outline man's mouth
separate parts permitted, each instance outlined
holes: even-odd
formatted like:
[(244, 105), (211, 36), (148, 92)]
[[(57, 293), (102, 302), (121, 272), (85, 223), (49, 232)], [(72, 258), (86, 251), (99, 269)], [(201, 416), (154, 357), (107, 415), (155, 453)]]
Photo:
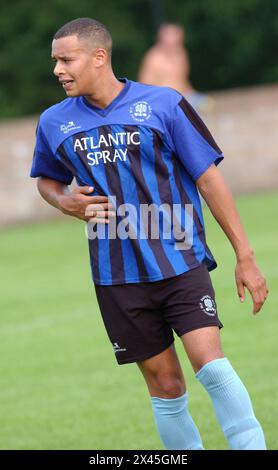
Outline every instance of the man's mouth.
[(71, 80), (59, 80), (59, 81), (64, 88), (65, 89), (71, 88), (70, 87), (73, 83), (75, 81)]

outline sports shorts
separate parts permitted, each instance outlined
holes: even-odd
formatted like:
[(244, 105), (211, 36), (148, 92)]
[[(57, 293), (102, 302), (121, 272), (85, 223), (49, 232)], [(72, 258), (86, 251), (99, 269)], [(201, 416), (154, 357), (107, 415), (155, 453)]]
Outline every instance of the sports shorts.
[(116, 359), (119, 365), (145, 360), (160, 353), (169, 347), (174, 341), (174, 332), (180, 337), (187, 332), (204, 327), (213, 326), (224, 327), (218, 317), (214, 289), (205, 262), (199, 266), (179, 275), (153, 282), (131, 283), (116, 285), (104, 285), (94, 284), (100, 310), (106, 330), (113, 347)]

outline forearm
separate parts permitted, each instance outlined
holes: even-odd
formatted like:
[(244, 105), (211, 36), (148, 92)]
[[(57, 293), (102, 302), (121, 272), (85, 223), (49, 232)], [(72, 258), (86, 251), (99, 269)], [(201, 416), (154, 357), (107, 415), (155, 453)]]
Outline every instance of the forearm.
[(233, 197), (222, 176), (218, 169), (213, 164), (197, 182), (198, 189), (206, 202), (211, 212), (232, 244), (238, 260), (253, 256), (253, 252), (240, 219)]
[(99, 223), (108, 223), (109, 221), (108, 217), (114, 215), (113, 207), (111, 203), (108, 202), (108, 197), (99, 195), (93, 196), (89, 195), (93, 192), (94, 188), (90, 186), (78, 186), (70, 190), (68, 186), (55, 180), (43, 177), (38, 179), (37, 186), (41, 195), (47, 202), (67, 215), (75, 217), (86, 222), (91, 221)]
[(71, 194), (70, 193), (68, 186), (62, 183), (55, 180), (44, 177), (39, 177), (37, 183), (37, 187), (39, 192), (44, 199), (50, 204), (63, 212), (61, 205), (61, 197)]

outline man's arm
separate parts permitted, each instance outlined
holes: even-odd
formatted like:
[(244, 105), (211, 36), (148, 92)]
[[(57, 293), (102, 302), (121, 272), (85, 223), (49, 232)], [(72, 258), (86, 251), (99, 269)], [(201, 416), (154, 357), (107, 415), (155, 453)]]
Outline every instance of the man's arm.
[(252, 296), (253, 304), (253, 314), (258, 313), (267, 297), (268, 289), (265, 280), (256, 264), (254, 254), (244, 230), (237, 211), (233, 197), (217, 167), (213, 164), (201, 176), (196, 183), (200, 193), (206, 202), (210, 210), (230, 241), (234, 249), (236, 255), (237, 261), (235, 276), (238, 294), (241, 301), (243, 302), (245, 298), (245, 293), (244, 288), (246, 287)]
[(93, 187), (85, 186), (76, 187), (71, 193), (68, 186), (56, 180), (44, 177), (39, 177), (37, 181), (38, 190), (43, 198), (50, 204), (60, 210), (65, 214), (76, 217), (87, 222), (109, 223), (108, 217), (115, 215), (113, 210), (108, 210), (113, 208), (112, 204), (108, 202), (108, 198), (105, 196), (87, 196), (94, 191)]

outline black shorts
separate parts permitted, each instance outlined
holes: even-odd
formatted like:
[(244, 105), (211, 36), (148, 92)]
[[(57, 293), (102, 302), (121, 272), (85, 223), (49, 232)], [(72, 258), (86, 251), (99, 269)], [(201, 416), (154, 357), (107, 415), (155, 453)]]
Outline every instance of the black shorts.
[(209, 326), (223, 326), (218, 317), (214, 291), (206, 265), (203, 262), (200, 266), (177, 276), (153, 282), (132, 283), (117, 285), (95, 285), (96, 294), (105, 327), (113, 347), (118, 364), (131, 363), (147, 359), (160, 353), (171, 345), (174, 341), (173, 329), (179, 337), (192, 330)]

